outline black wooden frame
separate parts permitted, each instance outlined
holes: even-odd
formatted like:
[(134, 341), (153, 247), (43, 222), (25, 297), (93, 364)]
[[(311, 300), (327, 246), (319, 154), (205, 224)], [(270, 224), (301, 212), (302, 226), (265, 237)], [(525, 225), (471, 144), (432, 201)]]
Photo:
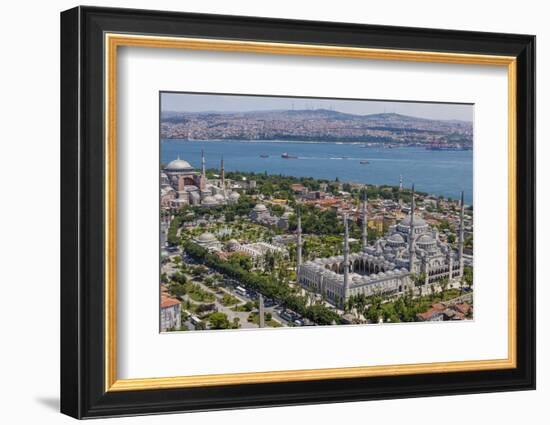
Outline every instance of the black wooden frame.
[[(78, 7), (61, 13), (61, 374), (61, 412), (78, 418), (284, 405), (288, 405), (535, 389), (535, 36), (487, 33), (273, 19), (121, 9)], [(517, 57), (517, 348), (517, 368), (505, 370), (296, 382), (238, 385), (233, 386), (116, 392), (104, 392), (104, 218), (104, 69), (103, 32), (114, 32), (329, 45), (513, 56)]]

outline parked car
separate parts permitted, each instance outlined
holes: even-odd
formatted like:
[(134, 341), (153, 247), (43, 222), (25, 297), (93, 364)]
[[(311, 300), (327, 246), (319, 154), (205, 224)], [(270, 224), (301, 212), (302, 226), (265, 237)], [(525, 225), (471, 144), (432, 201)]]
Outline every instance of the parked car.
[(264, 301), (264, 306), (267, 307), (271, 307), (275, 305), (276, 304), (274, 300), (270, 298), (265, 298)]

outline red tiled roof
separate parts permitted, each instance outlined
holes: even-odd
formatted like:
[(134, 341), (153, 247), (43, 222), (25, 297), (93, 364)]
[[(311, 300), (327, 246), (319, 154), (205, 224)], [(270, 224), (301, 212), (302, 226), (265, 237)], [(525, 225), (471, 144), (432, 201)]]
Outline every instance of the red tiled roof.
[(434, 316), (436, 314), (441, 313), (441, 311), (433, 308), (425, 312), (417, 314), (417, 317), (421, 318), (424, 320), (428, 320)]
[(303, 191), (305, 188), (305, 186), (301, 184), (291, 184), (291, 189), (294, 191)]
[(444, 311), (447, 307), (441, 303), (436, 303), (432, 304), (432, 309), (434, 309), (440, 311)]
[(161, 298), (161, 308), (168, 308), (177, 305), (181, 304), (179, 300), (169, 297), (163, 296)]
[(227, 259), (229, 257), (228, 253), (222, 251), (218, 251), (217, 253), (216, 251), (216, 255), (220, 258), (223, 259)]
[(454, 305), (454, 309), (458, 311), (463, 314), (467, 314), (470, 310), (471, 306), (467, 303), (461, 303), (463, 304), (458, 304)]
[(330, 198), (326, 199), (307, 200), (305, 204), (318, 204), (322, 206), (328, 206), (335, 205), (341, 203), (340, 199), (332, 198)]

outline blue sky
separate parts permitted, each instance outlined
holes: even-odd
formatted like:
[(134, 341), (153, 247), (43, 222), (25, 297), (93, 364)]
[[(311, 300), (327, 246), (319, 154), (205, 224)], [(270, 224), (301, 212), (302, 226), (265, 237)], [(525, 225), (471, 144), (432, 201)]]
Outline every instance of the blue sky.
[(375, 100), (346, 100), (307, 98), (272, 97), (260, 96), (201, 94), (173, 93), (161, 93), (161, 111), (194, 112), (210, 111), (229, 112), (239, 112), (261, 110), (286, 109), (332, 109), (338, 111), (362, 115), (387, 112), (396, 113), (424, 118), (439, 119), (453, 119), (473, 122), (473, 104), (458, 104), (415, 102), (385, 101)]

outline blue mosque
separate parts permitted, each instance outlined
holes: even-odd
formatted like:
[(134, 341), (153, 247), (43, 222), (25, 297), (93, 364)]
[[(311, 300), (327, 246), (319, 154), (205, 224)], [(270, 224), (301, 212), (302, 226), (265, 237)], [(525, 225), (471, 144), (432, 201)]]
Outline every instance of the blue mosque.
[[(423, 293), (436, 282), (446, 279), (452, 284), (460, 282), (464, 269), (463, 249), (464, 245), (464, 194), (461, 195), (460, 212), (460, 220), (457, 251), (451, 245), (440, 240), (438, 230), (429, 226), (422, 218), (415, 213), (415, 195), (413, 186), (412, 191), (411, 212), (404, 220), (390, 227), (386, 235), (370, 244), (367, 237), (367, 200), (365, 195), (362, 204), (362, 250), (357, 253), (350, 253), (348, 221), (347, 215), (344, 216), (344, 226), (343, 255), (302, 262), (302, 237), (301, 220), (298, 216), (297, 240), (297, 279), (299, 284), (308, 290), (321, 294), (334, 305), (341, 306), (351, 296), (362, 294), (367, 296), (376, 295), (390, 296), (403, 294), (410, 290)], [(423, 280), (419, 281), (421, 275)]]

